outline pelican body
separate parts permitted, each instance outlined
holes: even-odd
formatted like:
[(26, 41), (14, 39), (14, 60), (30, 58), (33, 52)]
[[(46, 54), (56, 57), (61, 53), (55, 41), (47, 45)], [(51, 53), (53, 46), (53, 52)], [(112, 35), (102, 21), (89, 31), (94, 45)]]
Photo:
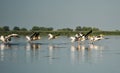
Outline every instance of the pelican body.
[(39, 32), (35, 32), (30, 36), (26, 36), (26, 38), (28, 41), (29, 42), (37, 40), (40, 40), (41, 37), (39, 36)]
[(81, 33), (81, 32), (76, 34), (74, 37), (70, 37), (71, 41), (71, 42), (80, 41), (85, 41), (88, 36), (88, 35), (92, 33), (92, 30), (91, 30), (85, 34)]
[(19, 35), (17, 34), (12, 34), (5, 36), (1, 36), (0, 39), (3, 43), (9, 43), (11, 41), (11, 37), (19, 37)]
[(56, 39), (58, 37), (54, 35), (53, 36), (50, 32), (48, 35), (48, 39), (51, 40), (52, 39)]
[(101, 35), (97, 36), (89, 36), (88, 38), (91, 42), (92, 43), (96, 41), (98, 41), (104, 39), (103, 36), (104, 35)]

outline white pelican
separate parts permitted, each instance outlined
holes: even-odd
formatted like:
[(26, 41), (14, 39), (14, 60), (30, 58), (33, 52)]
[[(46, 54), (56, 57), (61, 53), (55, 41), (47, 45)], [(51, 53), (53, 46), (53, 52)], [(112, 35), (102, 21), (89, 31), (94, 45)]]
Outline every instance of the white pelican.
[(76, 37), (74, 37), (73, 35), (71, 38), (70, 36), (71, 42), (82, 41), (86, 40), (85, 39), (85, 36), (79, 37), (74, 36)]
[(70, 37), (71, 42), (73, 42), (77, 41), (77, 37)]
[(48, 38), (49, 40), (59, 38), (55, 35), (52, 35), (50, 32), (48, 35)]
[(91, 30), (85, 34), (80, 33), (82, 34), (81, 35), (79, 39), (77, 40), (82, 42), (85, 41), (87, 39), (88, 35), (92, 33), (92, 30)]
[(85, 41), (89, 34), (93, 32), (92, 31), (91, 29), (89, 32), (85, 34), (81, 33), (76, 34), (74, 37), (70, 37), (71, 41), (71, 42), (80, 41)]
[(88, 38), (93, 45), (93, 42), (98, 41), (104, 39), (105, 39), (101, 33), (99, 36), (88, 36)]
[(11, 41), (11, 37), (19, 37), (18, 34), (11, 34), (7, 36), (1, 36), (0, 39), (3, 43), (9, 43)]
[(35, 32), (30, 36), (26, 36), (26, 37), (28, 41), (29, 42), (33, 41), (38, 40), (42, 37), (39, 36), (39, 32)]
[(84, 36), (84, 34), (80, 32), (81, 33), (78, 33), (74, 36), (78, 38)]

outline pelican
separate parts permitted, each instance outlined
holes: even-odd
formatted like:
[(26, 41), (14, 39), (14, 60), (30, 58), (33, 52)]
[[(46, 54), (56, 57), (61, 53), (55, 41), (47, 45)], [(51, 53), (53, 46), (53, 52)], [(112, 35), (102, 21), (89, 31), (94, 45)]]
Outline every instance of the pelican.
[(98, 41), (104, 39), (105, 39), (101, 33), (99, 36), (88, 36), (88, 38), (93, 45), (93, 42)]
[(84, 36), (84, 34), (80, 32), (81, 33), (78, 33), (74, 36), (78, 38)]
[(79, 41), (83, 42), (84, 41), (88, 38), (88, 35), (92, 33), (92, 30), (91, 30), (85, 34), (80, 33), (82, 34), (81, 35), (79, 39)]
[(52, 35), (50, 32), (48, 35), (48, 38), (49, 40), (59, 38), (55, 35)]
[(11, 41), (11, 37), (19, 37), (19, 35), (17, 34), (12, 34), (5, 36), (1, 36), (0, 39), (3, 43), (9, 43)]
[(77, 34), (73, 37), (70, 37), (71, 41), (71, 42), (80, 41), (85, 41), (89, 34), (93, 32), (92, 31), (91, 29), (89, 32), (85, 34), (81, 33), (81, 32)]
[(73, 42), (77, 41), (77, 37), (75, 37), (71, 36), (70, 38), (71, 42)]
[(77, 36), (79, 37), (73, 36), (71, 38), (70, 36), (71, 42), (80, 41), (84, 41), (85, 40), (85, 36), (80, 36), (82, 37)]
[(70, 37), (71, 41), (71, 42), (80, 41), (84, 41), (85, 39), (84, 34), (80, 32), (80, 33), (75, 34), (75, 36)]
[(30, 36), (26, 36), (26, 38), (28, 41), (29, 42), (37, 40), (40, 40), (41, 37), (39, 36), (39, 32), (35, 32)]

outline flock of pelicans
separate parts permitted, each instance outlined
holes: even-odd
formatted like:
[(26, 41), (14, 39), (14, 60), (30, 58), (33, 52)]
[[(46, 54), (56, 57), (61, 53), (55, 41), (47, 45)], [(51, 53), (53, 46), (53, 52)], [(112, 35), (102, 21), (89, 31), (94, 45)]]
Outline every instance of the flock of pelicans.
[[(75, 57), (74, 59), (75, 55), (75, 51), (80, 51), (82, 55), (82, 57), (84, 57), (83, 55), (85, 55), (85, 51), (83, 50), (87, 49), (88, 52), (92, 49), (98, 50), (96, 49), (100, 48), (98, 49), (103, 49), (103, 47), (94, 45), (94, 42), (99, 40), (106, 39), (102, 36), (104, 35), (92, 36), (89, 35), (93, 32), (92, 31), (91, 29), (90, 31), (85, 34), (84, 34), (80, 32), (68, 38), (70, 39), (72, 43), (76, 42), (78, 43), (76, 47), (76, 45), (71, 45), (70, 49), (71, 53), (71, 56), (74, 61)], [(40, 48), (40, 44), (34, 43), (33, 41), (39, 40), (41, 39), (40, 34), (39, 32), (35, 32), (29, 36), (26, 36), (26, 40), (28, 41), (27, 45), (25, 47), (26, 51), (26, 55), (27, 53), (29, 57), (29, 54), (35, 54), (35, 51), (34, 50)], [(3, 36), (4, 35), (0, 36), (0, 41), (2, 41), (0, 45), (0, 60), (4, 61), (2, 60), (4, 60), (6, 55), (4, 49), (5, 48), (11, 48), (11, 44), (14, 44), (10, 41), (15, 38), (12, 37), (16, 37), (19, 38), (21, 37), (17, 34), (9, 34), (11, 35)], [(49, 58), (51, 62), (54, 57), (53, 49), (56, 48), (64, 48), (63, 46), (53, 45), (54, 44), (50, 45), (52, 44), (48, 45), (49, 53), (50, 58), (49, 56)], [(50, 33), (48, 35), (48, 40), (56, 39), (59, 37)], [(89, 40), (91, 44), (87, 45), (88, 46), (84, 45), (78, 44), (84, 42), (85, 40)], [(28, 52), (31, 50), (33, 50), (33, 51), (32, 53)], [(16, 52), (15, 54), (17, 54)], [(16, 46), (15, 47), (16, 49)], [(82, 50), (84, 51), (81, 51)]]
[[(89, 35), (93, 32), (92, 31), (91, 29), (90, 31), (85, 34), (84, 34), (80, 32), (76, 34), (75, 35), (70, 37), (72, 43), (73, 42), (82, 42), (86, 40), (87, 40), (91, 41), (89, 42), (93, 44), (94, 42), (100, 40), (105, 39), (102, 34), (101, 34), (97, 36), (91, 36)], [(40, 40), (41, 39), (40, 34), (39, 32), (34, 32), (32, 35), (28, 36), (26, 36), (27, 41), (30, 43), (32, 43), (32, 41)], [(0, 36), (0, 40), (3, 41), (1, 42), (5, 44), (10, 43), (12, 37), (18, 37), (19, 39), (19, 35), (17, 34), (9, 34), (11, 35), (4, 36)], [(48, 39), (50, 40), (58, 38), (59, 37), (50, 33), (48, 35)]]

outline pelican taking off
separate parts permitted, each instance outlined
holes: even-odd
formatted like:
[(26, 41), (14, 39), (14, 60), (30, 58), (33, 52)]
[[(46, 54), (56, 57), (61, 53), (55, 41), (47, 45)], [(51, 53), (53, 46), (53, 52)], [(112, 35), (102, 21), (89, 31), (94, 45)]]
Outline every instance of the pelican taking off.
[(85, 34), (81, 33), (76, 34), (74, 37), (70, 37), (72, 43), (73, 42), (78, 41), (82, 41), (87, 40), (85, 39), (89, 36), (88, 35), (92, 33), (92, 30), (91, 30)]
[(104, 38), (102, 34), (98, 35), (100, 36), (89, 36), (88, 38), (93, 45), (93, 42), (98, 41), (104, 39), (107, 39), (105, 38)]
[(71, 42), (74, 42), (78, 40), (78, 38), (73, 36), (70, 37)]
[(26, 37), (28, 41), (29, 42), (33, 41), (38, 40), (40, 39), (39, 32), (35, 32), (30, 36), (26, 36)]
[(9, 43), (11, 41), (11, 37), (19, 37), (18, 34), (11, 34), (7, 36), (1, 36), (0, 39), (3, 43)]
[(52, 35), (50, 32), (48, 35), (48, 39), (51, 40), (52, 39), (56, 39), (58, 37), (56, 35)]

